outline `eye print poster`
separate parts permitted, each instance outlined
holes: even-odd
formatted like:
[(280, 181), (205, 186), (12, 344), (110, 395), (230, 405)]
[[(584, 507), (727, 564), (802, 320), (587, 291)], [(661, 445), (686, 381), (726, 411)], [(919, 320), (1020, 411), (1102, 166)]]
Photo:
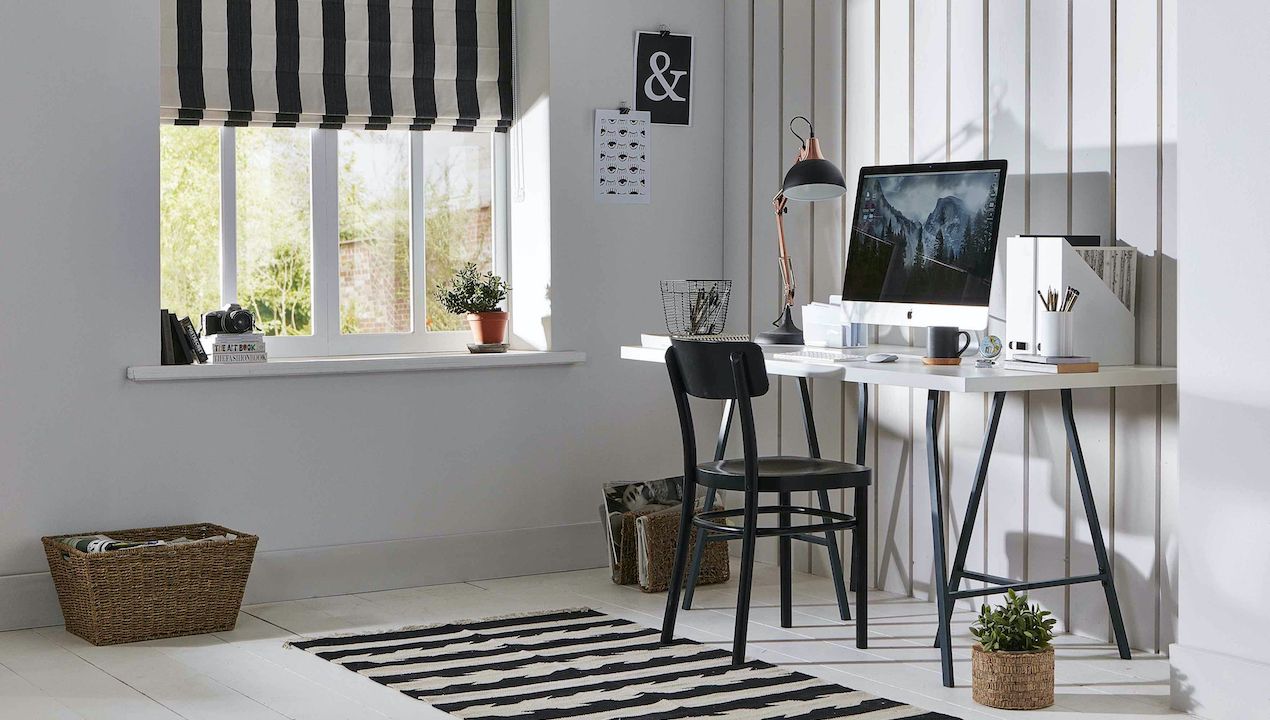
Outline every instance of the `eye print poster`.
[(601, 203), (634, 204), (649, 204), (651, 198), (650, 159), (650, 112), (632, 111), (624, 113), (618, 110), (596, 109), (594, 130), (595, 160), (594, 185), (596, 202)]

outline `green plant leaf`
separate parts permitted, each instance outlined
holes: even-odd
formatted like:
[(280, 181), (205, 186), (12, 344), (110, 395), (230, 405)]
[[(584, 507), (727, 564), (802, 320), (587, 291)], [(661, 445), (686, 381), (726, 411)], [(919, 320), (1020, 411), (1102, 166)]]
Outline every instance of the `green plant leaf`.
[(1052, 629), (1056, 623), (1050, 612), (1035, 604), (1029, 605), (1027, 595), (1019, 595), (1012, 589), (1007, 591), (1003, 604), (993, 607), (983, 604), (977, 617), (969, 630), (986, 651), (1036, 651), (1048, 647), (1053, 636)]

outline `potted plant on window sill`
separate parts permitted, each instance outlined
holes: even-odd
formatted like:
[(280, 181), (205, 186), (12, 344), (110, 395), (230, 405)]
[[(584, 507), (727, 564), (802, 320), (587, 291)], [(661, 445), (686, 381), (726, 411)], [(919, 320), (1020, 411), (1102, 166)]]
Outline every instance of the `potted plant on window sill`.
[(973, 646), (973, 699), (978, 703), (999, 709), (1037, 709), (1051, 706), (1054, 701), (1054, 649), (1051, 643), (1055, 621), (1048, 612), (1035, 605), (1028, 606), (1026, 595), (1020, 596), (1010, 589), (1003, 604), (992, 609), (986, 603), (969, 630), (978, 642)]
[(474, 263), (468, 263), (447, 282), (437, 286), (436, 297), (446, 311), (455, 314), (465, 315), (474, 337), (474, 344), (468, 346), (471, 352), (500, 352), (506, 350), (505, 337), (508, 315), (500, 306), (506, 299), (510, 288), (502, 278), (491, 272), (480, 273)]

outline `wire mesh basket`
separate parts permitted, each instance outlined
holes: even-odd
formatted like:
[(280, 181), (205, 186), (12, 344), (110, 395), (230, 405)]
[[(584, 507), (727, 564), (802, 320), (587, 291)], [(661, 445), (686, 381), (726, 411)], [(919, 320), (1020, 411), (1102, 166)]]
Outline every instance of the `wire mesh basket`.
[(731, 287), (731, 280), (664, 280), (660, 282), (663, 307), (667, 330), (671, 336), (709, 336), (721, 334), (725, 326)]

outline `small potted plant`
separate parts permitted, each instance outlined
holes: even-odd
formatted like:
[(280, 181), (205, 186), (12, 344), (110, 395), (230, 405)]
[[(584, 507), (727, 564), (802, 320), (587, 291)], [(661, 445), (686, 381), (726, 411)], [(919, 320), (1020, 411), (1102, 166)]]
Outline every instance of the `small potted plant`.
[(973, 647), (973, 699), (978, 703), (1000, 709), (1037, 709), (1051, 706), (1054, 701), (1054, 650), (1051, 643), (1055, 621), (1049, 612), (1036, 605), (1028, 606), (1026, 594), (1021, 596), (1010, 590), (1003, 604), (994, 608), (984, 604), (970, 631), (978, 642)]
[(479, 346), (500, 345), (504, 343), (508, 315), (506, 311), (500, 308), (500, 304), (506, 300), (509, 287), (503, 279), (491, 272), (481, 274), (474, 263), (468, 263), (447, 282), (437, 286), (436, 297), (446, 311), (455, 314), (465, 314), (473, 333), (475, 343)]

